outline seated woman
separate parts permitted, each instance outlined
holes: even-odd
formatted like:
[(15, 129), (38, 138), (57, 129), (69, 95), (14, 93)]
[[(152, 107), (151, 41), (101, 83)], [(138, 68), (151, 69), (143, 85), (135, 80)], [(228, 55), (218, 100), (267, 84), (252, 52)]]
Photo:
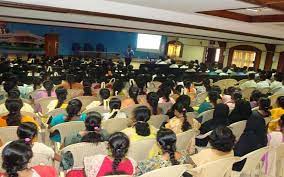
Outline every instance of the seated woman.
[(250, 104), (252, 109), (258, 106), (258, 102), (260, 98), (264, 96), (259, 90), (254, 90), (251, 95), (250, 98)]
[(158, 91), (159, 97), (160, 95), (159, 103), (170, 103), (174, 104), (175, 102), (175, 100), (171, 97), (170, 96), (171, 92), (171, 88), (168, 86), (166, 86), (162, 85), (162, 86)]
[(18, 126), (22, 123), (27, 122), (32, 122), (32, 123), (36, 124), (37, 127), (40, 128), (39, 124), (37, 123), (33, 117), (27, 116), (23, 116), (20, 112), (23, 106), (23, 103), (21, 99), (7, 99), (5, 102), (6, 109), (10, 112), (7, 115), (0, 117), (0, 127), (11, 126)]
[(270, 107), (271, 103), (271, 102), (269, 98), (261, 97), (263, 98), (260, 98), (258, 105), (259, 105), (259, 109), (252, 112), (251, 117), (258, 119), (263, 119), (261, 120), (265, 121), (264, 118), (271, 116), (271, 111), (270, 113), (271, 105)]
[(92, 89), (92, 83), (90, 81), (86, 80), (84, 80), (83, 83), (83, 92), (84, 90), (83, 96), (93, 96)]
[[(253, 115), (247, 120), (246, 127), (239, 140), (236, 144), (234, 148), (234, 152), (235, 156), (239, 156), (240, 157), (245, 155), (253, 151), (266, 146), (267, 144), (267, 137), (265, 121), (261, 116), (260, 118), (260, 113), (253, 112), (255, 113), (252, 114), (256, 114), (259, 116), (253, 116)], [(235, 163), (233, 167), (234, 172), (235, 171), (241, 171), (246, 161), (244, 159), (243, 161)]]
[(48, 112), (49, 112), (55, 109), (60, 108), (65, 109), (67, 106), (66, 102), (67, 100), (67, 94), (68, 94), (66, 89), (62, 87), (58, 87), (55, 91), (57, 99), (58, 100), (53, 100), (48, 104), (47, 109), (48, 107)]
[(176, 101), (176, 102), (172, 107), (167, 113), (167, 116), (168, 114), (169, 118), (173, 118), (175, 115), (175, 108), (177, 104), (182, 104), (186, 110), (186, 112), (194, 112), (193, 108), (190, 106), (191, 102), (191, 98), (187, 95), (181, 95)]
[(83, 142), (94, 142), (94, 143), (106, 141), (108, 138), (108, 133), (103, 129), (101, 127), (102, 116), (97, 112), (89, 112), (86, 117), (87, 117), (85, 121), (85, 127), (86, 129), (77, 133), (72, 134), (64, 139), (64, 142), (63, 147), (65, 147), (69, 145), (78, 143)]
[(87, 110), (100, 106), (105, 106), (107, 105), (106, 102), (109, 98), (110, 97), (110, 93), (109, 89), (105, 88), (101, 88), (103, 89), (100, 89), (99, 93), (101, 100), (102, 101), (94, 101), (87, 106), (86, 109)]
[(234, 108), (229, 116), (229, 124), (230, 124), (240, 121), (244, 120), (248, 120), (252, 113), (251, 106), (251, 104), (247, 101), (243, 99), (240, 100), (235, 103), (235, 108)]
[(170, 129), (176, 133), (177, 134), (186, 131), (190, 129), (198, 130), (199, 129), (201, 125), (197, 120), (192, 117), (187, 117), (186, 112), (187, 114), (187, 111), (185, 107), (182, 103), (183, 102), (178, 102), (172, 107), (174, 107), (174, 111), (175, 117), (170, 119), (166, 125), (164, 126), (169, 129)]
[[(229, 123), (229, 118), (228, 120), (229, 112), (229, 108), (227, 105), (220, 103), (221, 104), (217, 104), (213, 113), (213, 118), (210, 120), (203, 123), (200, 128), (200, 134), (205, 134), (210, 131), (215, 129), (216, 128), (220, 126), (227, 126)], [(203, 139), (195, 139), (197, 140), (196, 142), (198, 146), (206, 146), (208, 143), (209, 139), (207, 138)]]
[(98, 155), (84, 158), (84, 167), (86, 176), (91, 177), (100, 177), (109, 175), (113, 175), (122, 174), (131, 175), (135, 174), (136, 164), (136, 162), (130, 158), (126, 157), (130, 143), (129, 139), (128, 138), (124, 133), (118, 132), (113, 134), (109, 137), (108, 144), (108, 146), (110, 151), (110, 155), (109, 156), (103, 155)]
[(178, 97), (184, 94), (185, 94), (185, 87), (182, 85), (177, 85), (174, 90), (174, 94), (172, 96), (173, 99), (176, 100), (177, 100)]
[(232, 131), (232, 130), (227, 127), (222, 127), (222, 126), (213, 130), (213, 131), (209, 136), (209, 142), (211, 146), (211, 148), (209, 148), (202, 150), (198, 153), (194, 155), (189, 158), (190, 164), (194, 166), (192, 167), (197, 167), (201, 165), (221, 159), (231, 157), (235, 156), (234, 155), (233, 149), (235, 141), (235, 137)]
[(276, 175), (277, 169), (277, 165), (274, 164), (277, 164), (277, 154), (275, 148), (277, 147), (282, 143), (284, 143), (284, 114), (283, 114), (278, 122), (279, 130), (273, 131), (271, 132), (267, 135), (268, 139), (268, 146), (272, 147), (268, 153), (264, 156), (264, 170), (266, 175), (269, 176), (278, 176)]
[(54, 85), (52, 81), (51, 80), (47, 80), (43, 82), (43, 86), (44, 90), (41, 90), (37, 91), (36, 95), (34, 96), (33, 100), (37, 100), (41, 98), (52, 97), (56, 97), (56, 94), (54, 90)]
[(124, 108), (132, 106), (136, 104), (139, 104), (138, 98), (139, 92), (139, 88), (134, 86), (131, 86), (129, 89), (129, 97), (131, 98), (128, 98), (122, 101), (122, 108)]
[(148, 93), (146, 97), (147, 101), (146, 105), (148, 105), (148, 106), (151, 110), (152, 115), (158, 115), (162, 113), (161, 107), (160, 109), (158, 106), (159, 97), (158, 94), (155, 92), (151, 92), (149, 93)]
[[(81, 101), (77, 99), (72, 99), (74, 100), (69, 101), (68, 105), (66, 109), (67, 115), (63, 114), (58, 115), (53, 118), (52, 119), (50, 125), (52, 127), (61, 123), (72, 121), (85, 121), (86, 117), (87, 117), (86, 114), (80, 114), (80, 111), (82, 107), (82, 103)], [(52, 140), (56, 142), (60, 142), (61, 140), (61, 138), (58, 132), (54, 132), (52, 136), (51, 137)]]
[(121, 100), (118, 98), (111, 98), (109, 104), (110, 112), (108, 113), (104, 113), (103, 115), (103, 119), (106, 120), (114, 118), (127, 118), (127, 116), (124, 112), (120, 112), (121, 106)]
[(113, 85), (113, 93), (112, 95), (114, 96), (121, 95), (121, 96), (128, 95), (123, 92), (123, 90), (125, 85), (123, 81), (120, 79), (116, 79)]
[(31, 145), (26, 143), (22, 140), (17, 140), (10, 143), (3, 149), (2, 154), (2, 167), (6, 172), (3, 174), (0, 173), (0, 177), (57, 177), (57, 173), (55, 169), (52, 167), (45, 166), (41, 165), (28, 168), (28, 165), (33, 156), (33, 151)]
[[(27, 144), (31, 145), (34, 155), (37, 154), (42, 154), (47, 155), (45, 156), (49, 158), (47, 159), (52, 159), (58, 161), (62, 160), (61, 159), (60, 155), (54, 152), (55, 151), (51, 148), (42, 143), (37, 142), (38, 135), (38, 131), (37, 127), (34, 123), (28, 122), (20, 124), (17, 130), (17, 135), (19, 139), (20, 140), (24, 141)], [(11, 143), (9, 142), (4, 145), (4, 146), (0, 148), (1, 153), (3, 149), (7, 144)]]
[(220, 97), (219, 93), (215, 91), (210, 91), (208, 94), (209, 102), (206, 101), (202, 103), (199, 107), (197, 112), (200, 114), (206, 111), (214, 108), (217, 104), (217, 102)]
[(151, 111), (145, 106), (138, 106), (134, 111), (134, 119), (133, 126), (129, 128), (124, 129), (122, 132), (126, 134), (129, 138), (131, 142), (139, 141), (142, 140), (146, 139), (155, 138), (157, 130), (156, 129), (154, 126), (148, 124), (147, 122), (150, 118), (151, 114)]
[[(281, 96), (277, 98), (277, 108), (275, 108), (271, 110), (271, 114), (272, 120), (276, 120), (280, 118), (284, 113), (284, 96)], [(274, 131), (279, 130), (279, 126), (277, 125), (280, 125), (276, 123), (278, 122), (273, 123), (275, 122), (271, 123), (273, 122), (269, 123), (269, 131)]]
[(138, 163), (136, 176), (139, 176), (145, 173), (158, 169), (174, 165), (185, 164), (187, 163), (188, 155), (176, 151), (176, 143), (177, 139), (176, 135), (172, 130), (168, 129), (160, 129), (157, 134), (157, 138), (156, 138), (158, 146), (161, 148), (162, 152), (161, 154), (157, 155), (152, 158), (148, 160), (142, 161)]
[(66, 81), (62, 81), (64, 82), (59, 86), (61, 86), (66, 89), (83, 89), (83, 87), (81, 83), (79, 82), (81, 82), (79, 76), (77, 76), (73, 74), (68, 74), (66, 77)]

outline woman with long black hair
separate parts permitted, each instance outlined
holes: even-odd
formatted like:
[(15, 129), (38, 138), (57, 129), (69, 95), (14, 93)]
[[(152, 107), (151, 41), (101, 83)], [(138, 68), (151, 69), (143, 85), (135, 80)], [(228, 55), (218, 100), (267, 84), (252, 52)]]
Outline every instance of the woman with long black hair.
[(111, 98), (109, 102), (109, 104), (110, 112), (108, 113), (104, 113), (103, 115), (103, 119), (106, 120), (116, 118), (127, 118), (127, 115), (123, 112), (120, 111), (121, 107), (121, 100), (118, 98)]

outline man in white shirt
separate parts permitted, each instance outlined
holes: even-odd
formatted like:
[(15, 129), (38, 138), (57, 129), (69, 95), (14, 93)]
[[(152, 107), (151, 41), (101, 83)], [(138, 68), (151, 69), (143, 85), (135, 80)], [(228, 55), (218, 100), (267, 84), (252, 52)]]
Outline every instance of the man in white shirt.
[(179, 66), (177, 65), (175, 60), (172, 60), (171, 63), (172, 64), (168, 67), (171, 68), (179, 68)]
[(266, 79), (267, 78), (265, 74), (266, 73), (261, 73), (260, 76), (260, 80), (257, 84), (257, 88), (269, 88), (270, 86), (270, 84), (268, 83)]
[(271, 90), (279, 88), (283, 86), (282, 83), (283, 78), (281, 77), (284, 77), (280, 74), (275, 74), (274, 78), (276, 79), (271, 83), (270, 88)]
[(242, 84), (240, 86), (241, 90), (242, 89), (248, 88), (255, 87), (256, 89), (257, 85), (254, 79), (255, 79), (255, 74), (254, 73), (250, 73), (248, 76), (249, 80)]

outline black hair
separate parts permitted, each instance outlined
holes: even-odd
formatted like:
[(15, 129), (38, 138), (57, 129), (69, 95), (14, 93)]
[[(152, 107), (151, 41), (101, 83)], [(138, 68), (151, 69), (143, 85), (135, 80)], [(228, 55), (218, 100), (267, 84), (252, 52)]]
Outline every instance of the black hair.
[(52, 81), (48, 80), (47, 80), (43, 82), (43, 86), (46, 90), (49, 98), (51, 96), (51, 92), (54, 86)]
[(219, 92), (214, 91), (210, 91), (208, 94), (209, 99), (211, 103), (216, 104), (217, 104), (217, 101), (220, 97), (221, 96), (217, 93)]
[(179, 163), (175, 158), (176, 147), (176, 143), (177, 139), (176, 134), (170, 129), (161, 128), (157, 133), (157, 141), (158, 143), (161, 147), (163, 152), (169, 154), (170, 160), (173, 166), (174, 165), (178, 165)]
[(134, 111), (134, 115), (136, 122), (135, 126), (136, 132), (138, 135), (143, 136), (149, 136), (151, 132), (150, 131), (150, 127), (148, 123), (146, 122), (150, 119), (151, 113), (151, 111), (145, 106), (138, 106)]
[(116, 175), (117, 173), (121, 173), (117, 171), (117, 169), (119, 165), (123, 158), (125, 158), (128, 151), (128, 150), (130, 143), (129, 138), (124, 133), (120, 132), (117, 132), (109, 136), (108, 142), (111, 153), (114, 160), (113, 159), (112, 170), (112, 174)]
[(160, 88), (158, 92), (159, 92), (160, 96), (159, 94), (160, 97), (164, 97), (168, 103), (170, 100), (171, 88), (168, 86), (164, 86)]
[(137, 98), (139, 94), (139, 88), (134, 86), (131, 86), (129, 89), (129, 95), (131, 99), (132, 97), (132, 100), (136, 103), (134, 104), (139, 104), (139, 103)]
[(3, 85), (3, 87), (6, 93), (7, 92), (8, 94), (9, 91), (15, 88), (16, 88), (17, 84), (17, 83), (11, 80), (7, 81), (5, 81)]
[(17, 89), (13, 89), (9, 91), (8, 94), (8, 98), (15, 99), (19, 99), (20, 97), (20, 91)]
[(68, 114), (65, 120), (65, 122), (66, 122), (70, 121), (73, 117), (78, 115), (79, 114), (82, 107), (82, 102), (78, 99), (72, 99), (71, 102), (70, 100), (66, 109), (67, 114)]
[(251, 93), (250, 100), (250, 101), (254, 101), (258, 102), (260, 98), (264, 96), (259, 90), (255, 90)]
[(255, 78), (255, 73), (250, 73), (248, 76), (249, 80), (254, 80)]
[(178, 97), (176, 101), (176, 103), (181, 103), (183, 105), (187, 112), (193, 112), (193, 108), (190, 106), (191, 102), (191, 100), (190, 96), (186, 95), (182, 95)]
[(177, 85), (175, 88), (175, 92), (180, 95), (183, 94), (182, 91), (183, 88), (184, 90), (184, 86), (180, 85)]
[(110, 93), (109, 89), (105, 88), (101, 88), (103, 89), (100, 89), (99, 94), (103, 101), (104, 100), (105, 100), (109, 98), (110, 97)]
[(268, 116), (272, 115), (271, 114), (270, 112), (271, 106), (271, 100), (268, 98), (263, 97), (259, 99), (259, 110), (263, 110), (267, 115)]
[(26, 143), (30, 143), (31, 144), (33, 139), (38, 135), (38, 130), (36, 124), (35, 124), (31, 122), (24, 122), (26, 123), (21, 123), (18, 128), (17, 131), (17, 135), (19, 139), (24, 140)]
[(124, 87), (124, 82), (120, 79), (116, 79), (113, 85), (113, 95), (115, 95), (116, 90), (118, 93), (119, 94), (122, 90)]
[(82, 137), (81, 142), (89, 142), (96, 143), (104, 141), (102, 136), (99, 132), (101, 128), (101, 124), (102, 118), (101, 114), (97, 112), (89, 112), (88, 114), (87, 112), (87, 117), (85, 121), (85, 127), (87, 132), (88, 130), (88, 133)]
[(146, 99), (147, 97), (147, 100), (148, 104), (152, 107), (152, 111), (153, 115), (157, 115), (158, 113), (158, 107), (159, 97), (157, 93), (155, 92), (150, 92), (149, 94), (148, 92)]
[(8, 177), (18, 177), (18, 171), (21, 171), (27, 169), (29, 161), (33, 156), (33, 154), (31, 146), (27, 144), (22, 140), (17, 140), (10, 143), (3, 149), (2, 154), (2, 161), (3, 159), (2, 167), (6, 172)]
[(187, 120), (187, 116), (186, 115), (187, 111), (185, 107), (182, 103), (183, 102), (177, 102), (174, 107), (174, 109), (178, 112), (183, 114), (183, 118), (184, 118), (182, 126), (182, 131), (186, 131), (190, 129), (191, 127), (191, 126)]
[(21, 115), (21, 111), (20, 113), (22, 106), (23, 108), (23, 103), (21, 99), (7, 99), (5, 102), (6, 109), (10, 112), (9, 113), (7, 116), (7, 120), (6, 121), (8, 126), (17, 126), (21, 124), (21, 120), (22, 116)]
[(67, 94), (68, 94), (66, 89), (63, 87), (58, 87), (55, 91), (58, 101), (58, 102), (55, 108), (60, 108), (64, 102), (67, 98)]
[[(121, 107), (121, 100), (118, 98), (112, 98), (109, 103), (109, 106), (111, 111), (115, 110), (119, 110)], [(110, 117), (109, 119), (115, 118), (118, 113), (118, 111), (115, 111)]]
[(242, 99), (242, 93), (238, 91), (235, 91), (232, 95), (232, 100), (233, 98), (234, 102), (236, 102)]
[(92, 88), (91, 90), (92, 83), (86, 80), (84, 80), (83, 83), (83, 89), (84, 93), (83, 96), (92, 96)]
[(230, 152), (233, 148), (235, 143), (235, 139), (236, 139), (231, 129), (227, 127), (221, 126), (218, 127), (212, 131), (212, 132), (209, 136), (209, 142), (210, 144), (213, 148), (223, 152)]
[(279, 124), (282, 132), (284, 132), (284, 114), (283, 114), (280, 119)]
[(72, 85), (75, 81), (76, 79), (74, 74), (69, 74), (66, 76), (66, 80), (69, 84), (70, 89), (72, 89)]
[(280, 96), (277, 98), (277, 102), (278, 106), (282, 108), (283, 110), (284, 108), (284, 96)]

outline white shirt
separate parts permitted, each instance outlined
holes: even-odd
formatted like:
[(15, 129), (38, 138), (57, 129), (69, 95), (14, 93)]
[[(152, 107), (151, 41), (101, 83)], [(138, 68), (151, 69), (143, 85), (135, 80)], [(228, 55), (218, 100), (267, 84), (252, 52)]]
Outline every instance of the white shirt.
[(269, 83), (265, 80), (266, 81), (261, 81), (257, 83), (257, 88), (266, 88), (270, 87)]
[(168, 67), (170, 68), (178, 68), (180, 67), (176, 64), (173, 64)]
[(282, 87), (282, 85), (283, 87), (282, 82), (277, 81), (273, 81), (270, 86), (271, 90)]
[(242, 89), (246, 88), (255, 87), (256, 89), (257, 85), (256, 82), (253, 80), (249, 80), (244, 83), (240, 85), (241, 90)]
[[(127, 115), (123, 112), (118, 111), (118, 112), (114, 118), (127, 118)], [(113, 115), (112, 111), (111, 113), (103, 113), (103, 120), (107, 120)]]
[(183, 65), (179, 68), (183, 69), (187, 69), (189, 67), (187, 65)]

